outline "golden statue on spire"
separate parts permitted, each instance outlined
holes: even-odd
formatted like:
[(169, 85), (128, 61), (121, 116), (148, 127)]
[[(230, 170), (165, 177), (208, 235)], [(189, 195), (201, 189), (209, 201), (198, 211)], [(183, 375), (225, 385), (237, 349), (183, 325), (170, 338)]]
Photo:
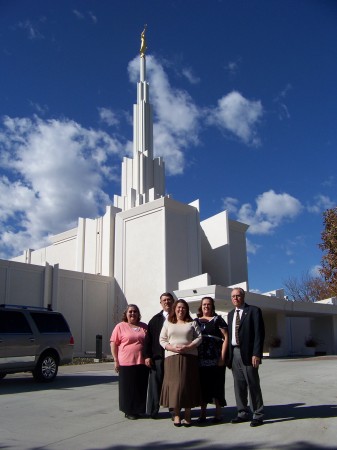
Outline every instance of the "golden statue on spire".
[(146, 44), (145, 31), (146, 33), (147, 24), (145, 24), (144, 27), (144, 29), (141, 34), (141, 41), (140, 54), (141, 58), (143, 58), (145, 57), (145, 53), (147, 48)]

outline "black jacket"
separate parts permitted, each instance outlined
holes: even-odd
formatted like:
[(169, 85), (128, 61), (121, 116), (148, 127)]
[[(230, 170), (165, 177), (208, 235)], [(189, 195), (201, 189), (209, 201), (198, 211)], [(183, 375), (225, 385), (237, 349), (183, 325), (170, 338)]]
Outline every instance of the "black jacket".
[(165, 353), (163, 347), (160, 345), (159, 340), (160, 333), (165, 319), (163, 315), (163, 310), (157, 314), (149, 321), (143, 349), (143, 354), (144, 358), (159, 359), (164, 359)]
[[(246, 365), (252, 365), (252, 356), (256, 356), (262, 359), (265, 334), (265, 329), (261, 309), (255, 306), (252, 306), (245, 303), (240, 323), (239, 331), (240, 351), (243, 363)], [(228, 315), (229, 347), (229, 352), (228, 356), (229, 360), (229, 366), (231, 366), (233, 355), (233, 347), (231, 344), (233, 323), (233, 319), (235, 310), (234, 308)]]

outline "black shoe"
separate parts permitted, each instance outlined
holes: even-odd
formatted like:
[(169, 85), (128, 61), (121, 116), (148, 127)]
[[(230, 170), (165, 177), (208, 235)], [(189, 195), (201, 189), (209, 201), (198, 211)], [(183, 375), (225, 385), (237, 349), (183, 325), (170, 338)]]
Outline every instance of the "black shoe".
[(216, 424), (219, 423), (223, 422), (223, 417), (221, 416), (219, 417), (214, 417), (212, 420), (212, 422)]
[(137, 415), (125, 414), (125, 418), (129, 419), (130, 420), (137, 420), (138, 418), (138, 416)]
[(201, 416), (195, 421), (199, 424), (202, 424), (207, 422), (207, 418), (202, 416)]
[(263, 420), (261, 419), (262, 420), (257, 419), (253, 419), (250, 424), (251, 427), (257, 427), (263, 425)]
[(158, 419), (158, 412), (154, 413), (150, 415), (151, 419)]
[(246, 422), (250, 421), (249, 420), (248, 418), (243, 418), (239, 416), (238, 416), (233, 419), (231, 421), (232, 424), (236, 424)]

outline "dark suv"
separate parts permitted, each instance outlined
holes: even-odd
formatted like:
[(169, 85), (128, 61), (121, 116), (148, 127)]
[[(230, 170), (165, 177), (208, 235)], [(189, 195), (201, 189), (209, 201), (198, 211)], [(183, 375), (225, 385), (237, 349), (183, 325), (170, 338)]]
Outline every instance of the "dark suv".
[(36, 380), (44, 382), (52, 381), (56, 377), (58, 370), (58, 366), (72, 361), (74, 344), (74, 340), (68, 325), (62, 314), (45, 308), (16, 305), (0, 305), (0, 379), (4, 377), (7, 373), (11, 373), (31, 371)]

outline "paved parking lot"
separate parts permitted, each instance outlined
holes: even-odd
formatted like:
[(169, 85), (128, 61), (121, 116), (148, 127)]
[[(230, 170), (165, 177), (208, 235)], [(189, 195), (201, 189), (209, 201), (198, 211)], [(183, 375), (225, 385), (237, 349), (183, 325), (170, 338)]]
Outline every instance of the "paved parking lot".
[[(48, 385), (35, 383), (31, 376), (24, 374), (10, 375), (0, 382), (0, 449), (17, 450), (78, 450), (185, 449), (238, 449), (242, 450), (283, 449), (299, 450), (306, 449), (337, 449), (337, 357), (317, 357), (305, 359), (265, 359), (260, 370), (262, 390), (264, 395), (266, 419), (264, 426), (252, 429), (248, 423), (233, 425), (228, 422), (236, 415), (233, 391), (232, 373), (228, 370), (226, 380), (226, 394), (228, 405), (224, 410), (224, 423), (213, 425), (210, 421), (203, 426), (194, 426), (190, 428), (174, 428), (167, 412), (162, 409), (158, 420), (146, 419), (128, 421), (118, 409), (118, 380), (113, 370), (113, 363), (61, 367), (56, 381)], [(193, 416), (199, 415), (196, 408)]]

